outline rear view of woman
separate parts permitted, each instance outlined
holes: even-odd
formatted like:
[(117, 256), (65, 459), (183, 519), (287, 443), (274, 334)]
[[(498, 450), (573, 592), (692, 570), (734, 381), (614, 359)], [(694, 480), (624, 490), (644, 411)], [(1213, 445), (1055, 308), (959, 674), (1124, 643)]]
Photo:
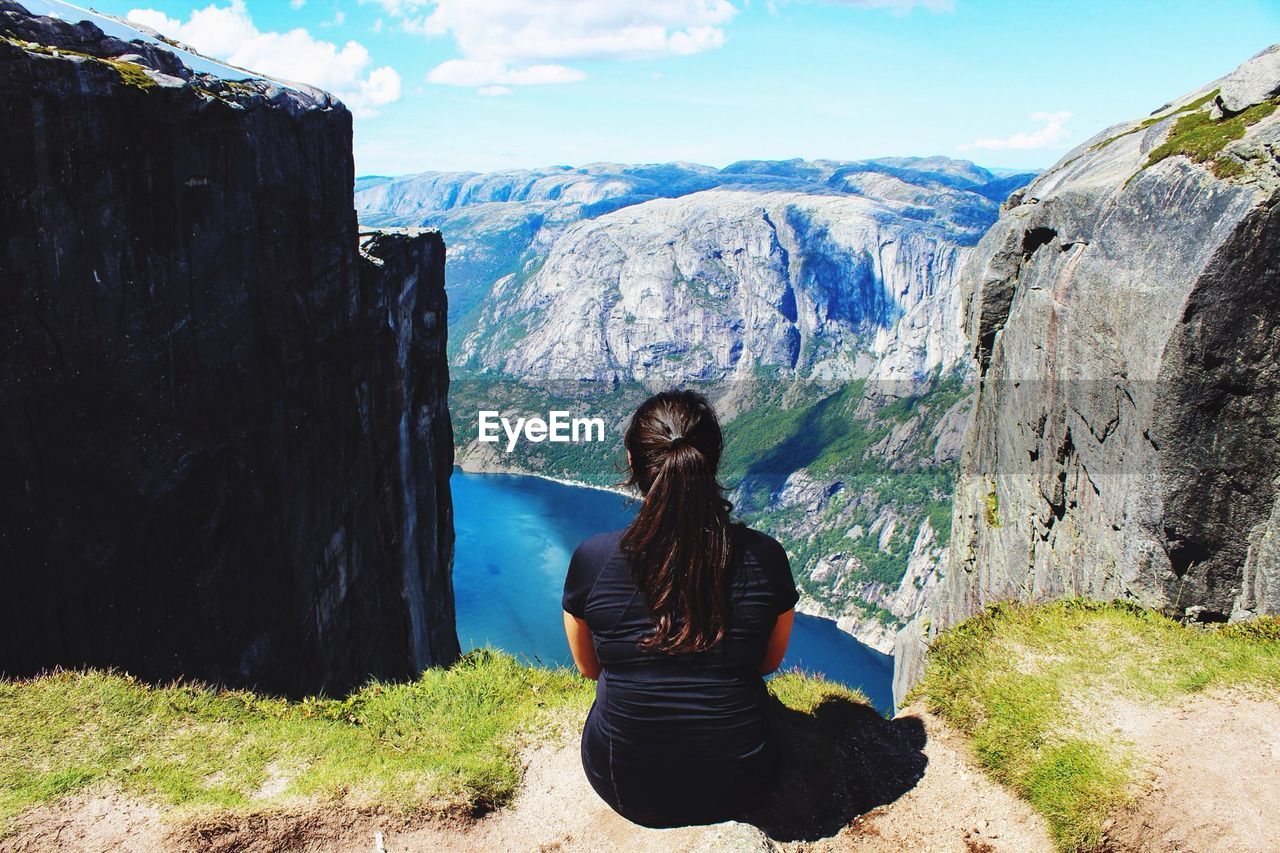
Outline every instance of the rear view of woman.
[(762, 677), (780, 666), (789, 638), (798, 595), (783, 548), (772, 538), (730, 520), (731, 507), (716, 476), (724, 439), (707, 399), (691, 391), (657, 393), (638, 408), (624, 436), (632, 484), (645, 498), (629, 528), (592, 537), (579, 545), (570, 562), (562, 598), (569, 646), (580, 672), (597, 681), (596, 696), (581, 737), (583, 769), (595, 790), (615, 811), (638, 824), (657, 827), (710, 823), (727, 820), (759, 802), (777, 780), (780, 756)]

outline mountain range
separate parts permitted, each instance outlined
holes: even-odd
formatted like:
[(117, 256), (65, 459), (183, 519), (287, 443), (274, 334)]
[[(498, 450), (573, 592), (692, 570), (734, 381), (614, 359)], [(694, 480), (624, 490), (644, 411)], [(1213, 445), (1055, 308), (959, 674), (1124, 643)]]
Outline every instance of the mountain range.
[(607, 417), (615, 439), (646, 390), (669, 384), (695, 385), (710, 395), (730, 423), (724, 473), (741, 515), (787, 542), (804, 595), (801, 609), (831, 617), (882, 652), (891, 649), (895, 632), (914, 614), (922, 583), (946, 552), (950, 495), (970, 385), (958, 273), (998, 214), (1000, 202), (1033, 175), (993, 173), (968, 162), (939, 157), (858, 161), (743, 161), (721, 169), (682, 163), (651, 165), (600, 164), (490, 173), (433, 173), (356, 181), (356, 204), (365, 225), (440, 227), (449, 243), (451, 397), (461, 464), (475, 468), (525, 471), (599, 485), (616, 481), (619, 447), (522, 448), (511, 455), (475, 441), (474, 411), (497, 406), (530, 412), (561, 404)]

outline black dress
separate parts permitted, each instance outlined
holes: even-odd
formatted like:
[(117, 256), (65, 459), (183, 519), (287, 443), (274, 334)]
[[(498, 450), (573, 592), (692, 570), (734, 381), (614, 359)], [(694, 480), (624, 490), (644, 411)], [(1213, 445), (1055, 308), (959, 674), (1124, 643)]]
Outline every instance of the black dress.
[(635, 641), (652, 630), (642, 594), (630, 576), (627, 559), (618, 548), (622, 530), (601, 534), (584, 541), (573, 554), (564, 586), (563, 609), (587, 621), (602, 668), (582, 736), (581, 751), (584, 770), (595, 791), (616, 811), (635, 823), (656, 828), (726, 821), (761, 800), (777, 780), (780, 750), (767, 707), (767, 690), (759, 671), (777, 615), (793, 607), (799, 597), (783, 547), (768, 535), (734, 523), (730, 577), (731, 620), (729, 634), (708, 651), (675, 655), (639, 651)]

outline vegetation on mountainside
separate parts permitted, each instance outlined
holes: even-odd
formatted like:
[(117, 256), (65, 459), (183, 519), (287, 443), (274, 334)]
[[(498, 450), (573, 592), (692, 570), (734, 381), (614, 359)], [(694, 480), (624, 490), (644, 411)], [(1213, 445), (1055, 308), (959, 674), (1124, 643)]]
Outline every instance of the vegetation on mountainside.
[[(933, 460), (933, 432), (941, 417), (969, 394), (961, 375), (939, 377), (921, 393), (891, 400), (868, 413), (862, 409), (867, 388), (861, 380), (828, 388), (812, 383), (808, 396), (791, 403), (769, 401), (735, 418), (728, 426), (723, 469), (726, 481), (737, 486), (744, 517), (779, 538), (788, 548), (798, 585), (812, 597), (839, 611), (850, 603), (885, 624), (897, 625), (896, 617), (878, 606), (851, 595), (847, 588), (836, 594), (827, 578), (814, 579), (812, 572), (823, 558), (839, 555), (858, 566), (845, 584), (875, 583), (894, 588), (902, 579), (920, 524), (928, 518), (939, 548), (948, 542), (956, 464)], [(807, 502), (779, 507), (774, 499), (791, 473), (802, 470), (827, 489), (820, 509)], [(899, 454), (884, 452), (883, 444), (895, 430), (916, 421)], [(875, 523), (887, 509), (896, 517), (896, 529), (882, 541)]]
[[(546, 262), (546, 257), (528, 252), (529, 234), (514, 230), (488, 234), (484, 240), (468, 245), (465, 225), (455, 230), (457, 223), (446, 218), (429, 217), (424, 222), (433, 227), (439, 227), (449, 240), (457, 239), (461, 245), (450, 250), (448, 281), (449, 301), (449, 323), (447, 352), (450, 363), (466, 369), (469, 365), (459, 363), (460, 351), (469, 334), (476, 328), (487, 305), (486, 298), (499, 281), (511, 276), (511, 281), (505, 286), (515, 293), (538, 273)], [(514, 333), (500, 331), (514, 343), (528, 333), (529, 317), (517, 317), (510, 322), (518, 327)]]
[(121, 81), (125, 85), (145, 91), (155, 88), (157, 84), (145, 71), (143, 67), (137, 63), (115, 59), (98, 57), (63, 47), (44, 45), (26, 41), (7, 35), (0, 35), (0, 39), (29, 52), (51, 57), (99, 63), (115, 70)]
[(1183, 155), (1197, 163), (1214, 162), (1213, 170), (1218, 177), (1224, 177), (1232, 173), (1232, 164), (1236, 161), (1218, 156), (1227, 144), (1243, 137), (1248, 128), (1274, 113), (1280, 103), (1280, 98), (1274, 98), (1250, 107), (1235, 115), (1216, 119), (1204, 110), (1191, 113), (1178, 119), (1165, 142), (1151, 151), (1145, 166), (1149, 167), (1170, 156)]
[(1101, 726), (1098, 711), (1119, 698), (1146, 702), (1171, 702), (1192, 693), (1220, 686), (1247, 685), (1280, 692), (1280, 619), (1271, 618), (1223, 628), (1187, 626), (1158, 614), (1126, 604), (1068, 600), (1042, 605), (999, 604), (941, 634), (929, 649), (924, 679), (913, 694), (924, 698), (929, 709), (968, 734), (979, 761), (1000, 781), (1012, 787), (1046, 817), (1058, 846), (1063, 850), (1098, 849), (1105, 821), (1131, 797), (1136, 770), (1134, 756)]
[[(0, 681), (0, 839), (23, 810), (100, 785), (181, 811), (267, 812), (301, 798), (337, 804), (380, 807), (406, 814), (468, 812), (507, 803), (521, 782), (518, 746), (554, 736), (566, 719), (579, 726), (594, 697), (594, 684), (567, 669), (534, 668), (501, 651), (487, 648), (471, 651), (450, 669), (427, 669), (418, 680), (406, 683), (372, 682), (344, 699), (312, 698), (296, 701), (193, 685), (150, 686), (127, 675), (97, 671), (59, 672), (32, 679)], [(864, 696), (816, 677), (788, 671), (768, 680), (769, 690), (790, 708), (808, 713), (830, 694), (866, 703)]]
[(984, 519), (989, 527), (996, 528), (1000, 527), (1001, 523), (999, 513), (999, 497), (993, 485), (985, 499)]
[(1234, 115), (1215, 119), (1205, 107), (1221, 93), (1216, 89), (1172, 111), (1148, 118), (1127, 130), (1093, 145), (1091, 151), (1102, 150), (1117, 140), (1149, 128), (1168, 119), (1177, 118), (1165, 141), (1150, 152), (1143, 168), (1147, 168), (1171, 156), (1184, 155), (1196, 163), (1211, 163), (1210, 169), (1216, 177), (1224, 179), (1239, 176), (1247, 171), (1246, 163), (1237, 157), (1221, 154), (1227, 144), (1243, 137), (1248, 128), (1274, 113), (1280, 103), (1279, 97), (1252, 106)]
[(1132, 128), (1114, 136), (1108, 138), (1092, 146), (1092, 150), (1099, 151), (1121, 138), (1147, 129), (1169, 118), (1202, 108), (1219, 95), (1220, 89), (1214, 89), (1213, 91), (1174, 110), (1162, 113), (1144, 120)]
[[(722, 482), (733, 491), (739, 517), (778, 538), (787, 547), (800, 589), (839, 612), (850, 604), (886, 624), (897, 625), (895, 616), (845, 589), (834, 591), (830, 579), (814, 579), (811, 574), (821, 559), (838, 554), (857, 566), (845, 585), (867, 582), (894, 588), (902, 579), (919, 526), (928, 518), (939, 548), (949, 540), (956, 463), (933, 460), (933, 432), (940, 419), (970, 393), (960, 373), (936, 377), (913, 394), (868, 405), (866, 381), (822, 382), (769, 377), (718, 383), (683, 383), (716, 399), (732, 388), (733, 411), (723, 411), (726, 444), (721, 466)], [(510, 453), (505, 453), (505, 440), (489, 449), (500, 467), (595, 485), (617, 485), (624, 477), (625, 456), (620, 442), (628, 417), (651, 390), (637, 383), (571, 382), (538, 384), (463, 374), (452, 380), (450, 394), (455, 434), (460, 452), (477, 437), (477, 412), (501, 399), (506, 416), (545, 414), (551, 409), (569, 410), (576, 417), (603, 417), (607, 426), (605, 443), (521, 443)], [(782, 507), (776, 498), (790, 475), (800, 470), (827, 489), (820, 508), (810, 502)], [(896, 518), (894, 531), (882, 538), (874, 526), (885, 511)], [(902, 448), (892, 453), (883, 447), (897, 429), (906, 430)]]
[(141, 65), (131, 62), (112, 59), (99, 60), (109, 65), (117, 72), (123, 84), (145, 91), (154, 88), (158, 85), (145, 71)]

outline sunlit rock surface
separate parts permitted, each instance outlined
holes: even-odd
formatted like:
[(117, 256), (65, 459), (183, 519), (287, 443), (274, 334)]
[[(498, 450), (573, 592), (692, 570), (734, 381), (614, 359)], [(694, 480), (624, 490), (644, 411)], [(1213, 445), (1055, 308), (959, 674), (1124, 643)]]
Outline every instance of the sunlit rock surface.
[[(1280, 611), (1277, 484), (1280, 423), (1280, 138), (1280, 52), (1280, 45), (1262, 52), (1230, 75), (1158, 109), (1150, 118), (1109, 127), (1013, 197), (962, 276), (968, 328), (980, 377), (976, 409), (963, 460), (946, 574), (924, 616), (899, 639), (899, 680), (905, 687), (918, 672), (923, 638), (998, 599), (1044, 599), (1067, 595), (1127, 599), (1194, 620), (1224, 620)], [(1196, 160), (1177, 152), (1191, 115), (1240, 125), (1238, 134), (1223, 125), (1221, 149)]]

